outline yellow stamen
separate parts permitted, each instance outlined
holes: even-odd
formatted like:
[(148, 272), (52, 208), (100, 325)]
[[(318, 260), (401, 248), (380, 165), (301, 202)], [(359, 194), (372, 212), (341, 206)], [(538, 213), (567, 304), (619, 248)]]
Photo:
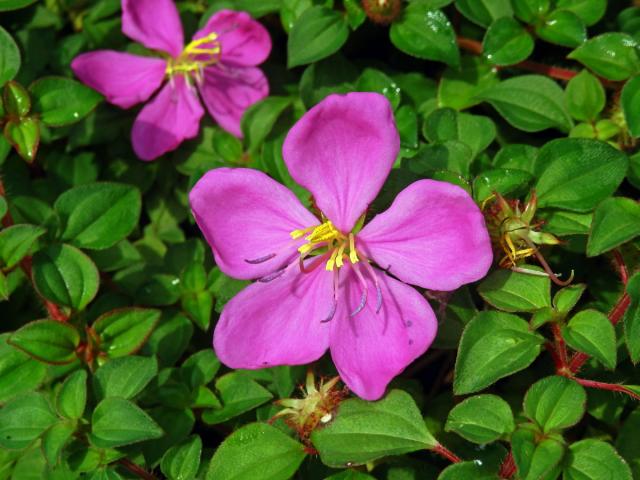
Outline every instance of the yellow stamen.
[[(169, 76), (179, 73), (185, 74), (189, 74), (193, 73), (197, 75), (203, 68), (218, 63), (221, 53), (221, 49), (217, 33), (213, 32), (202, 38), (194, 40), (188, 44), (178, 58), (172, 58), (168, 61), (165, 73)], [(202, 48), (202, 46), (210, 43), (214, 44), (208, 47)], [(206, 55), (209, 58), (202, 58)]]
[(352, 232), (347, 236), (334, 227), (331, 221), (327, 220), (321, 224), (313, 227), (293, 230), (289, 235), (294, 239), (298, 239), (303, 237), (306, 242), (298, 247), (300, 254), (304, 256), (314, 250), (318, 249), (317, 254), (329, 255), (329, 259), (326, 264), (326, 270), (332, 271), (335, 267), (340, 268), (344, 265), (345, 254), (353, 264), (359, 261), (355, 245), (355, 237)]
[(334, 249), (329, 260), (328, 261), (326, 265), (326, 270), (329, 271), (333, 271), (336, 260), (338, 249)]
[(354, 264), (358, 262), (359, 260), (357, 254), (357, 252), (355, 246), (355, 238), (353, 234), (349, 234), (349, 245), (350, 251), (349, 255), (351, 263)]
[(346, 247), (346, 243), (342, 243), (340, 247), (337, 249), (336, 266), (339, 268), (343, 266), (343, 260), (344, 252)]

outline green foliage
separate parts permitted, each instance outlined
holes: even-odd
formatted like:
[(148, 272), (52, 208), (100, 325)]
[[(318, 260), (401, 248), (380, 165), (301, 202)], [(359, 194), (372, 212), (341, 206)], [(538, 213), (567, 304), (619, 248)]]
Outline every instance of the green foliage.
[[(243, 55), (243, 24), (218, 32), (222, 56), (202, 71), (188, 73), (190, 94), (200, 103), (210, 69), (224, 72), (230, 84), (212, 93), (225, 107), (207, 104), (182, 143), (153, 162), (140, 162), (130, 145), (135, 119), (154, 104), (158, 92), (144, 92), (145, 74), (128, 65), (94, 73), (98, 79), (124, 71), (118, 91), (132, 90), (146, 100), (123, 110), (75, 76), (72, 60), (83, 53), (107, 49), (166, 62), (168, 54), (124, 36), (121, 0), (0, 0), (0, 479), (117, 480), (142, 477), (176, 480), (321, 480), (595, 480), (640, 478), (640, 381), (636, 367), (640, 359), (640, 8), (628, 1), (584, 0), (175, 0), (186, 43), (222, 9), (245, 11), (268, 30), (272, 47), (266, 62), (255, 67)], [(242, 370), (223, 365), (210, 345), (227, 303), (254, 280), (229, 277), (192, 216), (188, 193), (205, 172), (220, 167), (258, 169), (287, 187), (320, 219), (317, 200), (290, 175), (282, 153), (285, 137), (302, 115), (329, 95), (358, 91), (377, 92), (390, 100), (401, 149), (379, 194), (366, 208), (364, 224), (387, 209), (401, 189), (422, 178), (453, 183), (468, 193), (484, 216), (495, 258), (485, 277), (447, 293), (416, 288), (428, 300), (437, 319), (438, 332), (427, 352), (412, 351), (412, 361), (377, 401), (364, 401), (330, 378), (349, 375), (328, 353), (309, 364)], [(349, 321), (366, 333), (376, 317), (345, 314), (339, 289), (337, 314), (325, 327), (333, 332), (338, 322)], [(241, 88), (259, 89), (244, 69), (262, 69), (270, 94), (256, 102)], [(477, 253), (471, 241), (450, 252), (457, 269)], [(172, 127), (189, 129), (181, 112), (164, 118)], [(225, 130), (223, 117), (239, 120), (240, 137)], [(282, 328), (318, 318), (286, 318)], [(241, 243), (252, 235), (250, 226), (240, 225)], [(305, 338), (303, 342), (337, 342), (334, 333), (327, 339)], [(162, 20), (148, 17), (168, 35), (172, 34)], [(161, 78), (173, 93), (176, 78)], [(362, 176), (379, 175), (363, 164)], [(367, 371), (383, 368), (372, 359)], [(390, 319), (409, 325), (418, 319)]]

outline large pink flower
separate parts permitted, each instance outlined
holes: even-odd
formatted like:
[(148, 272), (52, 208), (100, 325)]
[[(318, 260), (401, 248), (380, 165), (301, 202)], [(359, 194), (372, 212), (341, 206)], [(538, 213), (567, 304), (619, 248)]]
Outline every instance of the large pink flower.
[(204, 27), (195, 34), (192, 41), (183, 48), (183, 32), (178, 12), (172, 0), (122, 0), (122, 30), (125, 35), (149, 48), (160, 52), (164, 57), (145, 57), (116, 51), (102, 50), (82, 54), (75, 58), (71, 65), (75, 73), (83, 82), (103, 94), (109, 102), (125, 109), (149, 99), (164, 81), (168, 80), (155, 97), (139, 112), (132, 129), (132, 140), (134, 151), (142, 160), (152, 160), (177, 147), (183, 140), (195, 137), (198, 133), (200, 121), (204, 113), (198, 93), (210, 114), (222, 128), (241, 138), (240, 119), (247, 108), (268, 95), (268, 83), (262, 71), (256, 67), (268, 57), (271, 49), (271, 39), (265, 28), (246, 13), (223, 10), (213, 15)]
[(232, 368), (253, 368), (310, 363), (322, 356), (328, 347), (343, 381), (360, 397), (373, 400), (382, 396), (389, 381), (430, 346), (438, 329), (435, 315), (425, 298), (407, 283), (428, 289), (451, 290), (484, 277), (492, 261), (491, 245), (481, 212), (463, 188), (434, 180), (418, 180), (400, 193), (388, 210), (376, 216), (360, 230), (358, 224), (388, 176), (399, 150), (399, 139), (389, 101), (375, 92), (330, 96), (306, 113), (290, 131), (283, 146), (284, 159), (293, 178), (311, 192), (322, 214), (320, 219), (305, 209), (293, 193), (258, 170), (221, 168), (209, 171), (190, 192), (191, 207), (198, 224), (212, 248), (218, 266), (227, 275), (241, 279), (259, 279), (234, 297), (225, 307), (214, 332), (214, 347), (221, 361)]

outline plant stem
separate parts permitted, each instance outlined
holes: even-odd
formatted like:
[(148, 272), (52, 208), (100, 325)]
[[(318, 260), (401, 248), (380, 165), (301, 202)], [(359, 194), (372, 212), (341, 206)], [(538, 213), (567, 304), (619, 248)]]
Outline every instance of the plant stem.
[(442, 445), (438, 444), (430, 450), (434, 452), (453, 463), (458, 463), (462, 462), (462, 459)]
[[(508, 67), (515, 68), (547, 76), (558, 80), (567, 81), (576, 76), (579, 72), (572, 70), (553, 66), (528, 60), (523, 61)], [(483, 50), (482, 43), (478, 41), (464, 37), (457, 37), (458, 46), (462, 49), (476, 55), (481, 55)], [(601, 78), (600, 80), (604, 86), (613, 89), (618, 88), (618, 84)], [(497, 69), (506, 68), (497, 66)]]
[(573, 377), (576, 382), (586, 387), (623, 393), (630, 396), (636, 400), (640, 400), (640, 395), (634, 392), (623, 385), (606, 383)]
[(512, 451), (509, 451), (502, 464), (500, 468), (499, 474), (499, 478), (504, 479), (510, 479), (517, 471), (517, 467), (513, 456)]
[(136, 464), (125, 458), (121, 459), (116, 462), (125, 468), (130, 472), (145, 480), (158, 480), (157, 477)]

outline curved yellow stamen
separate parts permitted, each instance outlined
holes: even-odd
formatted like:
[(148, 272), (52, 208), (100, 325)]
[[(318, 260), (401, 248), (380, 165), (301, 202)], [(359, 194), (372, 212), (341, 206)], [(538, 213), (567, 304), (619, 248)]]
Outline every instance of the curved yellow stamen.
[(343, 266), (345, 256), (348, 252), (348, 259), (354, 264), (359, 261), (355, 245), (355, 237), (351, 232), (347, 237), (335, 227), (330, 220), (326, 220), (325, 222), (314, 227), (303, 228), (292, 231), (289, 235), (294, 239), (304, 238), (307, 242), (298, 247), (299, 254), (304, 255), (314, 250), (322, 248), (321, 252), (325, 254), (330, 254), (325, 269), (330, 271)]
[[(203, 68), (218, 63), (221, 53), (221, 46), (218, 40), (218, 33), (212, 32), (206, 36), (192, 41), (184, 49), (179, 57), (169, 59), (165, 72), (168, 77), (178, 73), (185, 74), (195, 73), (197, 76)], [(212, 44), (210, 47), (201, 47), (208, 44)]]

